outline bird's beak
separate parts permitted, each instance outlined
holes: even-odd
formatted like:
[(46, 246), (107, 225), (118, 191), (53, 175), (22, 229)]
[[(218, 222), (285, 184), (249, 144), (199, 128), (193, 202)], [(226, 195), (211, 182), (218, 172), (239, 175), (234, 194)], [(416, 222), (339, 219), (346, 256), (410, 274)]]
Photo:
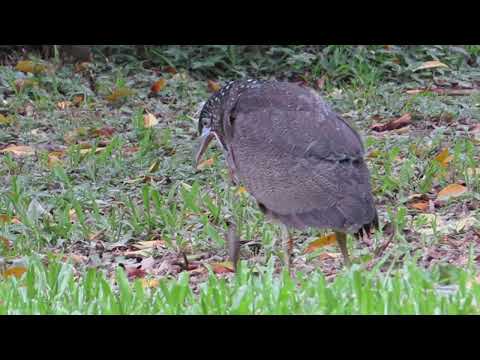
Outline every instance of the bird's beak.
[(197, 150), (195, 156), (195, 167), (199, 167), (198, 166), (203, 155), (207, 149), (209, 144), (214, 137), (214, 133), (212, 132), (210, 128), (203, 128), (202, 133), (200, 137), (200, 142)]

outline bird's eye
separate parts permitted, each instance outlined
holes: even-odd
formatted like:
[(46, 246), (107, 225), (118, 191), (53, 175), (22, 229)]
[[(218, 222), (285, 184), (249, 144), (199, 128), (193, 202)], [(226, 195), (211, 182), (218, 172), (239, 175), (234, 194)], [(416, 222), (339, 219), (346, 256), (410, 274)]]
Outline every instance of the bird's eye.
[(204, 119), (203, 122), (203, 124), (201, 124), (205, 127), (208, 127), (209, 123), (209, 120), (208, 119)]

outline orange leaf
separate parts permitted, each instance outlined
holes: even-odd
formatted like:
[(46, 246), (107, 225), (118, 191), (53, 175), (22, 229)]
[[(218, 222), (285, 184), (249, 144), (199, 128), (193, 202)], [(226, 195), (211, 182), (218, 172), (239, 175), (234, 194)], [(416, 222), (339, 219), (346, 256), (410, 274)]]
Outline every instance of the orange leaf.
[(463, 194), (469, 190), (465, 186), (458, 184), (451, 184), (442, 189), (438, 194), (438, 199), (441, 200), (446, 200), (452, 197), (457, 197)]
[(3, 274), (4, 277), (14, 276), (18, 278), (22, 276), (27, 270), (27, 268), (20, 266), (15, 266), (13, 267), (7, 268)]
[(155, 94), (159, 93), (162, 89), (163, 90), (167, 83), (167, 80), (163, 78), (162, 78), (158, 80), (151, 86), (151, 92)]
[(157, 288), (159, 284), (159, 280), (157, 279), (145, 279), (143, 278), (139, 281), (141, 281), (141, 283), (144, 288)]
[(234, 268), (232, 263), (228, 261), (220, 263), (212, 263), (212, 269), (214, 273), (219, 274), (234, 272)]
[(237, 196), (238, 195), (246, 193), (246, 191), (245, 187), (241, 186), (240, 185), (236, 192)]
[(115, 132), (115, 130), (113, 127), (105, 126), (106, 127), (101, 127), (103, 128), (93, 130), (93, 134), (99, 137), (111, 138)]
[(133, 91), (127, 87), (122, 87), (114, 89), (110, 95), (106, 96), (106, 98), (109, 102), (113, 103), (126, 98), (129, 96), (133, 95)]
[(167, 67), (163, 68), (163, 71), (171, 74), (176, 74), (177, 72), (177, 71), (174, 67), (170, 66), (165, 66)]
[(209, 91), (214, 92), (216, 92), (220, 90), (221, 89), (221, 85), (218, 83), (212, 80), (208, 80), (208, 87)]
[(453, 156), (449, 155), (449, 153), (448, 148), (444, 148), (437, 156), (436, 154), (435, 160), (438, 161), (441, 166), (445, 168), (448, 167), (448, 163), (453, 159)]
[(318, 249), (319, 248), (335, 244), (336, 242), (336, 237), (335, 233), (331, 233), (331, 234), (326, 235), (319, 238), (310, 243), (305, 251), (305, 253), (310, 253)]
[(144, 115), (144, 127), (146, 128), (150, 128), (158, 124), (159, 122), (159, 121), (153, 114), (149, 113), (148, 113)]
[(15, 155), (20, 156), (30, 156), (35, 154), (35, 150), (31, 147), (30, 146), (18, 145), (11, 145), (6, 148), (0, 150), (0, 153), (7, 153), (9, 152)]
[(213, 165), (214, 163), (214, 159), (212, 158), (205, 160), (200, 163), (197, 167), (198, 170), (202, 170)]
[(428, 209), (429, 203), (428, 201), (423, 200), (418, 202), (410, 204), (409, 207), (422, 211), (426, 211)]

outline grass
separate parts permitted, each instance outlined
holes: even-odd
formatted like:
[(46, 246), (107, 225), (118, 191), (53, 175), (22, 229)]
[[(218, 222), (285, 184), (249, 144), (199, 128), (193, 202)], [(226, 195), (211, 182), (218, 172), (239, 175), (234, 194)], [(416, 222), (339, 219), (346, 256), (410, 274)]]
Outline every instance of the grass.
[(201, 315), (218, 314), (230, 315), (253, 314), (275, 315), (290, 314), (477, 314), (480, 296), (480, 285), (471, 279), (468, 272), (457, 270), (451, 273), (458, 285), (454, 286), (440, 286), (442, 280), (440, 271), (426, 272), (410, 261), (391, 274), (383, 275), (375, 271), (367, 272), (354, 268), (338, 275), (334, 282), (328, 283), (320, 273), (309, 275), (298, 273), (295, 281), (285, 272), (276, 277), (272, 261), (253, 274), (242, 263), (236, 276), (229, 281), (218, 278), (212, 271), (197, 294), (193, 293), (189, 283), (189, 275), (185, 272), (181, 273), (177, 281), (160, 280), (158, 287), (154, 289), (145, 289), (140, 280), (130, 283), (123, 270), (118, 269), (112, 281), (92, 268), (80, 277), (75, 276), (74, 267), (70, 264), (51, 263), (47, 269), (38, 260), (34, 260), (25, 276), (20, 280), (12, 278), (0, 283), (0, 314), (173, 314), (197, 314)]
[[(478, 86), (480, 47), (299, 46), (264, 46), (147, 47), (145, 59), (135, 58), (129, 48), (118, 47), (107, 60), (96, 50), (96, 61), (80, 72), (72, 64), (56, 65), (54, 60), (45, 63), (49, 71), (35, 75), (18, 73), (13, 63), (0, 67), (0, 115), (0, 150), (10, 145), (26, 145), (33, 154), (0, 153), (0, 268), (4, 274), (0, 282), (0, 312), (7, 314), (207, 314), (435, 314), (478, 313), (479, 201), (478, 119), (480, 98), (478, 93), (457, 97), (430, 93), (408, 94), (404, 90), (436, 86), (447, 88)], [(322, 78), (321, 94), (359, 130), (365, 140), (373, 187), (382, 225), (369, 244), (348, 240), (356, 267), (343, 271), (336, 247), (330, 245), (310, 254), (303, 253), (309, 243), (323, 233), (313, 229), (295, 233), (295, 279), (283, 273), (278, 227), (266, 221), (249, 195), (232, 186), (220, 150), (211, 148), (206, 155), (210, 160), (200, 172), (193, 168), (192, 157), (199, 108), (210, 94), (207, 80), (222, 81), (247, 75), (305, 82), (314, 88)], [(242, 266), (238, 274), (229, 273), (225, 240), (226, 222), (234, 219), (242, 238), (251, 241), (241, 249)], [(408, 112), (413, 120), (408, 128), (378, 133), (371, 129), (372, 123), (385, 123)], [(441, 202), (437, 193), (450, 184), (463, 184), (469, 191)], [(422, 62), (436, 60), (449, 67), (414, 71)], [(151, 85), (162, 76), (168, 83), (157, 95), (148, 94)], [(144, 127), (144, 114), (152, 113), (159, 121), (154, 127)], [(118, 88), (128, 88), (129, 94), (114, 101), (107, 100)], [(441, 164), (435, 158), (443, 149), (449, 149), (449, 164)], [(428, 203), (428, 208), (422, 211), (411, 207), (416, 198)], [(177, 74), (162, 70), (166, 66), (175, 67)], [(33, 62), (44, 62), (30, 54)]]

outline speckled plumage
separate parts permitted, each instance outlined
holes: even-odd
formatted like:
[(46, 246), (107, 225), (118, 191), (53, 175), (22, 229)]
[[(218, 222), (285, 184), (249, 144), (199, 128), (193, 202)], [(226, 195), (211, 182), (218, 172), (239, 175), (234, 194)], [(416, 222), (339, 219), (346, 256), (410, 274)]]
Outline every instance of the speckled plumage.
[(271, 81), (242, 80), (229, 83), (207, 101), (200, 114), (199, 131), (207, 124), (216, 135), (224, 150), (227, 162), (235, 181), (243, 184), (265, 213), (288, 226), (298, 228), (312, 227), (333, 229), (346, 232), (357, 232), (377, 224), (377, 215), (371, 191), (369, 171), (364, 161), (364, 150), (361, 139), (357, 132), (325, 103), (321, 97), (312, 90), (291, 83)]

